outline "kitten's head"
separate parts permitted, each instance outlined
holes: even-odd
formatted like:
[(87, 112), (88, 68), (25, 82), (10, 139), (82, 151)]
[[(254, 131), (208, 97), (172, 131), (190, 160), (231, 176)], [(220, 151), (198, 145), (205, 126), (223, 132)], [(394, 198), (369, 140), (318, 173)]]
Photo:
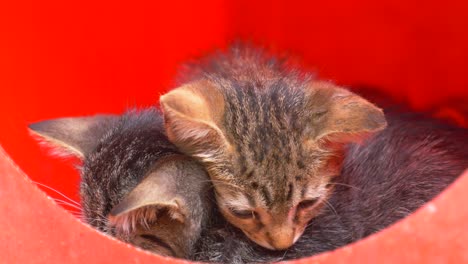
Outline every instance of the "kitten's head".
[(180, 155), (167, 158), (157, 162), (144, 179), (117, 204), (113, 207), (108, 216), (109, 224), (112, 228), (116, 237), (139, 247), (162, 255), (183, 258), (189, 258), (193, 252), (196, 241), (200, 238), (202, 227), (207, 220), (211, 203), (207, 197), (209, 179), (202, 167), (194, 161)]
[(329, 83), (319, 82), (300, 83), (283, 79), (229, 81), (225, 79), (218, 81), (212, 79), (193, 82), (176, 89), (161, 97), (161, 104), (163, 109), (168, 137), (182, 151), (197, 158), (205, 165), (214, 185), (218, 206), (228, 221), (239, 228), (251, 239), (260, 245), (270, 249), (284, 249), (289, 247), (300, 237), (308, 223), (326, 203), (333, 187), (333, 177), (339, 175), (343, 158), (343, 148), (346, 143), (359, 141), (386, 126), (384, 115), (381, 110), (357, 95)]
[(131, 113), (121, 116), (102, 115), (89, 117), (63, 118), (44, 121), (30, 125), (31, 131), (45, 142), (63, 153), (77, 156), (82, 160), (80, 194), (84, 221), (97, 229), (124, 241), (161, 255), (187, 258), (192, 252), (194, 244), (199, 237), (202, 225), (206, 220), (211, 203), (208, 199), (209, 178), (202, 166), (192, 159), (177, 152), (176, 148), (168, 141), (163, 132), (162, 119), (158, 112), (148, 110), (141, 113)]

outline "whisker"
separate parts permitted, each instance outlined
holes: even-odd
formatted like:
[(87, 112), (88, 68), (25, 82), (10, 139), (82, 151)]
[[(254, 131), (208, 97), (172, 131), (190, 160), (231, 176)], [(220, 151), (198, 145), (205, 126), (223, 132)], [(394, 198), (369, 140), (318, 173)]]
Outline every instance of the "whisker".
[[(80, 211), (69, 209), (67, 207), (67, 211), (69, 212), (74, 216), (80, 219), (82, 219), (84, 215), (82, 215), (84, 214)], [(57, 202), (58, 205), (67, 205), (69, 204), (64, 204), (60, 202)]]
[[(72, 213), (81, 213), (81, 211), (80, 211), (76, 208), (72, 207), (70, 210), (70, 208), (66, 208), (67, 210), (68, 211)], [(56, 202), (58, 205), (63, 206), (68, 206), (70, 205), (66, 204), (60, 202)]]
[(54, 201), (58, 203), (60, 203), (64, 205), (66, 205), (79, 210), (81, 211), (81, 207), (80, 207), (76, 205), (60, 199), (54, 198), (53, 199)]
[(286, 256), (286, 255), (290, 248), (287, 248), (284, 253), (283, 255), (279, 261), (284, 260)]
[(334, 207), (325, 199), (324, 201), (323, 199), (324, 202), (327, 206), (327, 208), (328, 206), (339, 219), (340, 217)]
[[(101, 223), (108, 224), (109, 222), (109, 221), (108, 217), (103, 216), (101, 213), (97, 212), (93, 212), (95, 215), (96, 213), (98, 217), (101, 217), (101, 219), (97, 218), (94, 218), (93, 221), (100, 221)], [(86, 222), (84, 219), (83, 220)]]
[(79, 218), (82, 216), (81, 212), (69, 210), (67, 210), (68, 212), (75, 216)]
[(328, 184), (333, 185), (338, 185), (348, 187), (353, 188), (357, 190), (361, 191), (363, 190), (355, 186), (347, 184), (341, 183), (332, 183), (334, 182)]
[(74, 212), (70, 211), (71, 214), (77, 218), (82, 219), (83, 215), (79, 212)]
[(102, 223), (105, 227), (108, 223), (108, 221), (107, 217), (102, 216), (102, 214), (95, 212), (98, 216), (102, 217), (102, 219), (100, 219), (96, 218), (90, 221), (89, 222), (85, 220), (83, 212), (80, 203), (79, 203), (68, 197), (59, 191), (51, 187), (41, 183), (35, 181), (31, 181), (34, 183), (38, 185), (53, 191), (61, 196), (66, 200), (51, 197), (58, 205), (65, 206), (72, 208), (77, 210), (66, 209), (70, 212), (70, 213), (79, 219), (83, 222), (90, 224), (98, 222), (98, 223)]
[(35, 181), (31, 181), (38, 185), (46, 188), (55, 192), (63, 197), (69, 201), (79, 206), (80, 206), (80, 204), (72, 199), (68, 197), (62, 193), (55, 189), (51, 187), (41, 183)]

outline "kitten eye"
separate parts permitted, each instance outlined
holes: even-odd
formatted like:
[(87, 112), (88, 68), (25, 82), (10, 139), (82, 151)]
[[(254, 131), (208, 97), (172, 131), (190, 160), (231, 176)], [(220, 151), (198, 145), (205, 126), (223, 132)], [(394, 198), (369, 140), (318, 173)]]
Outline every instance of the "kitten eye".
[(239, 210), (231, 208), (230, 207), (230, 212), (237, 217), (243, 219), (257, 218), (258, 217), (256, 212), (251, 210)]
[(140, 235), (140, 237), (153, 243), (159, 246), (168, 249), (175, 257), (175, 253), (174, 251), (169, 244), (168, 244), (161, 239), (153, 235), (149, 234), (142, 234), (144, 235)]
[(313, 199), (312, 199), (301, 201), (297, 206), (297, 208), (300, 209), (300, 210), (309, 208), (316, 204), (319, 199), (317, 198)]
[(324, 115), (328, 113), (328, 110), (320, 110), (312, 114), (314, 119), (318, 120), (317, 121), (321, 119)]

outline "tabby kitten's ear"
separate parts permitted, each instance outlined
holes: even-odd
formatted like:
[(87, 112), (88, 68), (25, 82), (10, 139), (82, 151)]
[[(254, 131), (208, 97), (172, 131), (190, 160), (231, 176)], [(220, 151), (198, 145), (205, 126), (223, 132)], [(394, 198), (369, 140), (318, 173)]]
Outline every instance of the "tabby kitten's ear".
[(95, 115), (97, 116), (83, 117), (78, 117), (62, 118), (47, 120), (28, 125), (31, 133), (37, 136), (45, 142), (64, 152), (63, 154), (70, 154), (78, 157), (82, 159), (91, 151), (95, 148), (101, 138), (113, 122), (118, 119), (118, 115)]
[(221, 122), (223, 117), (225, 104), (223, 95), (208, 81), (200, 81), (188, 84), (173, 90), (166, 94), (160, 97), (160, 102), (164, 115), (166, 130), (169, 139), (182, 151), (188, 154), (196, 156), (209, 150), (213, 150), (229, 146), (221, 130)]
[(164, 215), (168, 215), (169, 217), (183, 224), (187, 215), (185, 207), (186, 202), (182, 196), (177, 192), (177, 178), (173, 175), (177, 173), (172, 167), (162, 165), (154, 171), (150, 172), (135, 188), (126, 195), (120, 203), (113, 207), (109, 215), (109, 220), (117, 227), (123, 230), (129, 231), (135, 228), (138, 223), (148, 225)]
[(382, 110), (363, 98), (347, 90), (327, 82), (316, 82), (311, 84), (313, 93), (311, 97), (311, 105), (321, 105), (318, 110), (313, 113), (318, 128), (315, 132), (315, 140), (324, 140), (336, 143), (341, 143), (358, 142), (370, 135), (384, 129), (387, 125), (385, 116)]

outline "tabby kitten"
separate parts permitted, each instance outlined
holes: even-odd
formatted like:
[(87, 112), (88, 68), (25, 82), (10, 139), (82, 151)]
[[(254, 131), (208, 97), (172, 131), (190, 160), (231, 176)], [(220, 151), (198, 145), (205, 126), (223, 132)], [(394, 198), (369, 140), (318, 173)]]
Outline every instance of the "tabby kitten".
[(261, 247), (250, 241), (234, 228), (227, 227), (221, 222), (203, 233), (197, 251), (196, 260), (220, 263), (256, 263), (295, 259), (335, 249), (359, 240), (379, 231), (412, 213), (425, 203), (431, 200), (468, 168), (468, 129), (454, 127), (419, 114), (396, 111), (395, 109), (386, 109), (388, 128), (359, 144), (349, 144), (345, 150), (345, 157), (340, 175), (333, 178), (326, 188), (333, 191), (324, 206), (320, 208), (317, 214), (308, 224), (303, 234), (294, 245), (286, 250), (272, 251)]
[(340, 172), (344, 156), (344, 146), (349, 143), (358, 142), (387, 126), (383, 111), (354, 93), (329, 83), (316, 81), (253, 49), (236, 47), (229, 54), (219, 55), (196, 67), (184, 85), (162, 96), (160, 100), (164, 115), (168, 138), (183, 152), (195, 158), (205, 166), (214, 186), (218, 206), (227, 221), (242, 230), (249, 238), (265, 248), (279, 250), (288, 248), (296, 242), (304, 231), (309, 221), (317, 215), (332, 193), (331, 182)]
[(182, 154), (169, 142), (164, 134), (162, 116), (154, 108), (140, 112), (132, 111), (122, 116), (102, 115), (78, 118), (63, 118), (44, 121), (30, 125), (31, 131), (48, 143), (70, 154), (80, 157), (82, 161), (80, 192), (84, 221), (99, 230), (144, 249), (163, 255), (185, 258), (189, 258), (193, 253), (195, 242), (199, 239), (202, 228), (207, 223), (212, 205), (209, 178), (204, 169), (197, 162)]

